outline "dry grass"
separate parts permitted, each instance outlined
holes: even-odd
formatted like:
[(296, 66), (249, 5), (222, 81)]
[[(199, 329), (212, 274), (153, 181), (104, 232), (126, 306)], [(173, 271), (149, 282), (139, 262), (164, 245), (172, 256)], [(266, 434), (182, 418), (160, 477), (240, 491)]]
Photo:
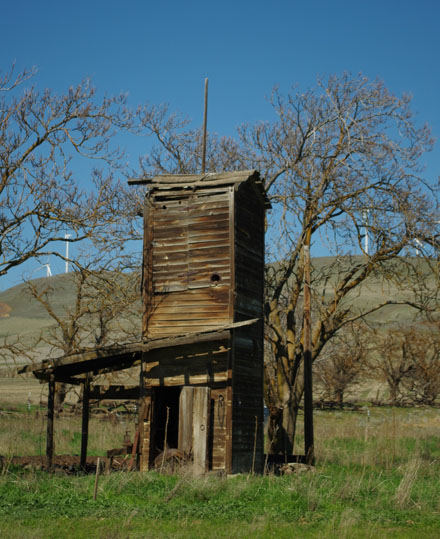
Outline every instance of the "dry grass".
[[(46, 419), (43, 412), (33, 411), (29, 414), (18, 414), (4, 413), (0, 415), (0, 455), (7, 456), (21, 456), (44, 455), (46, 444)], [(122, 447), (124, 436), (127, 432), (132, 440), (134, 436), (134, 423), (133, 418), (129, 416), (112, 414), (112, 419), (105, 421), (92, 417), (89, 426), (89, 433), (88, 454), (93, 455), (104, 455), (107, 449)], [(55, 453), (60, 454), (67, 454), (76, 455), (80, 454), (81, 432), (81, 419), (78, 415), (77, 416), (55, 418)]]
[(394, 497), (397, 506), (401, 508), (407, 506), (409, 501), (411, 500), (411, 492), (414, 485), (416, 481), (418, 474), (420, 468), (422, 463), (421, 459), (418, 456), (409, 461), (409, 462), (405, 467), (404, 473), (402, 478), (396, 491)]
[[(440, 414), (438, 409), (432, 408), (365, 408), (360, 411), (315, 411), (315, 420), (316, 457), (320, 463), (349, 463), (365, 466), (381, 467), (387, 470), (395, 466), (412, 460), (417, 452), (420, 452), (425, 460), (429, 460), (430, 456), (429, 440), (433, 437), (440, 440)], [(296, 441), (296, 452), (302, 452), (302, 435), (301, 416), (299, 424), (299, 435)]]

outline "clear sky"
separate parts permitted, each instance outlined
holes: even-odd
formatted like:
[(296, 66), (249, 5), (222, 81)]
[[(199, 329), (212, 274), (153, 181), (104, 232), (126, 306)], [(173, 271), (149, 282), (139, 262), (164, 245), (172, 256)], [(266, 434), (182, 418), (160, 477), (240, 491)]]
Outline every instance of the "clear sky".
[[(198, 125), (202, 123), (204, 78), (209, 77), (209, 130), (231, 136), (240, 123), (271, 119), (271, 110), (266, 99), (275, 85), (286, 91), (295, 83), (304, 89), (313, 85), (317, 75), (348, 71), (382, 79), (394, 94), (409, 93), (413, 95), (413, 109), (418, 113), (420, 122), (430, 124), (436, 139), (440, 134), (440, 71), (439, 67), (440, 39), (440, 3), (436, 0), (311, 0), (304, 2), (293, 0), (225, 0), (218, 2), (195, 0), (124, 0), (78, 0), (74, 2), (62, 0), (9, 0), (2, 3), (0, 25), (0, 70), (7, 71), (15, 60), (18, 68), (37, 66), (36, 85), (61, 92), (89, 76), (100, 91), (110, 94), (126, 91), (133, 106), (143, 102), (169, 103), (171, 109), (185, 113)], [(433, 182), (439, 177), (440, 147), (437, 143), (435, 150), (426, 158), (427, 176)], [(137, 149), (131, 155), (136, 161)]]

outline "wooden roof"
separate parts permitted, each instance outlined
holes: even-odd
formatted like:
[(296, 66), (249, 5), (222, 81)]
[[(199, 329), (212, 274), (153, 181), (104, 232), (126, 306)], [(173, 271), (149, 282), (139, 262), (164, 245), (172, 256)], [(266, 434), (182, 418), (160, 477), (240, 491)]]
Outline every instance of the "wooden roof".
[(151, 178), (135, 178), (127, 180), (130, 185), (148, 185), (153, 192), (160, 191), (167, 191), (175, 189), (189, 189), (194, 190), (200, 187), (205, 188), (238, 185), (249, 180), (251, 180), (263, 198), (265, 207), (270, 209), (270, 202), (265, 191), (259, 172), (255, 170), (243, 170), (245, 171), (221, 172), (215, 172), (199, 174), (179, 174), (173, 175), (169, 174), (156, 176)]
[(38, 378), (46, 380), (53, 376), (56, 381), (68, 383), (75, 385), (81, 383), (86, 373), (93, 373), (94, 375), (123, 370), (140, 363), (144, 353), (154, 350), (166, 348), (180, 347), (190, 344), (213, 341), (225, 341), (229, 339), (231, 330), (256, 323), (259, 319), (250, 319), (242, 322), (238, 322), (212, 330), (196, 333), (164, 338), (158, 338), (143, 342), (137, 342), (111, 346), (96, 349), (80, 353), (72, 354), (53, 359), (49, 359), (37, 364), (26, 365), (17, 370), (17, 374), (32, 373)]

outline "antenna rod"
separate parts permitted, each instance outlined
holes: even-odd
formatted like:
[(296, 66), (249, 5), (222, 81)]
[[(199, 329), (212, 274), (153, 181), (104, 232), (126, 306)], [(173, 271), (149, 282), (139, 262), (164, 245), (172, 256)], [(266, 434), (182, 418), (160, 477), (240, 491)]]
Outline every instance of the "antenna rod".
[(204, 102), (204, 110), (203, 133), (202, 157), (201, 172), (205, 174), (206, 160), (206, 150), (207, 128), (207, 115), (208, 93), (208, 78), (205, 78)]

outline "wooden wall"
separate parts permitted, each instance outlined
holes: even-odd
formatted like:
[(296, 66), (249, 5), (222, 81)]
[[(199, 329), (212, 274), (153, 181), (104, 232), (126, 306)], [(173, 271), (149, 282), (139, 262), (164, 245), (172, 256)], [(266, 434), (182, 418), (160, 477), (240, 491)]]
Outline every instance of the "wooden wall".
[[(232, 330), (231, 341), (201, 343), (151, 351), (144, 358), (144, 387), (148, 390), (146, 401), (154, 409), (154, 387), (206, 386), (210, 388), (208, 459), (210, 469), (237, 472), (262, 471), (263, 465), (263, 309), (264, 273), (264, 201), (260, 192), (248, 181), (238, 185), (175, 191), (152, 193), (146, 200), (145, 222), (143, 294), (145, 307), (143, 326), (144, 335), (148, 339), (209, 330), (239, 321), (260, 318), (260, 323)], [(143, 423), (142, 461), (144, 470), (152, 456), (151, 419), (146, 418)]]
[(147, 201), (144, 268), (144, 298), (146, 309), (144, 320), (144, 335), (148, 338), (162, 337), (214, 329), (232, 321), (231, 253), (232, 235), (231, 219), (232, 191), (230, 187), (214, 190), (198, 190), (195, 194), (152, 195)]
[(180, 347), (164, 348), (150, 351), (145, 355), (144, 364), (144, 387), (199, 385), (212, 385), (220, 383), (226, 383), (228, 374), (227, 370), (228, 362), (228, 355), (230, 347), (228, 341), (197, 343)]
[(228, 366), (230, 362), (230, 353), (231, 349), (229, 341), (214, 341), (203, 343), (197, 343), (180, 347), (166, 348), (151, 351), (145, 355), (142, 368), (142, 379), (146, 395), (144, 403), (148, 412), (142, 419), (141, 442), (140, 448), (141, 456), (141, 470), (147, 470), (157, 454), (158, 443), (155, 439), (155, 431), (164, 427), (153, 424), (155, 419), (154, 408), (157, 404), (155, 397), (156, 388), (163, 392), (168, 388), (185, 388), (199, 386), (211, 387), (210, 396), (208, 436), (208, 457), (209, 469), (218, 470), (225, 470), (226, 464), (227, 440), (231, 439), (230, 430), (232, 411), (232, 403), (228, 398)]
[(264, 283), (264, 207), (251, 184), (241, 184), (236, 194), (235, 203), (235, 321), (257, 318), (261, 321), (254, 325), (233, 330), (232, 378), (233, 404), (232, 429), (232, 472), (250, 472), (254, 455), (254, 444), (256, 443), (255, 463), (254, 464), (256, 473), (262, 471), (264, 454), (263, 417), (263, 317)]

